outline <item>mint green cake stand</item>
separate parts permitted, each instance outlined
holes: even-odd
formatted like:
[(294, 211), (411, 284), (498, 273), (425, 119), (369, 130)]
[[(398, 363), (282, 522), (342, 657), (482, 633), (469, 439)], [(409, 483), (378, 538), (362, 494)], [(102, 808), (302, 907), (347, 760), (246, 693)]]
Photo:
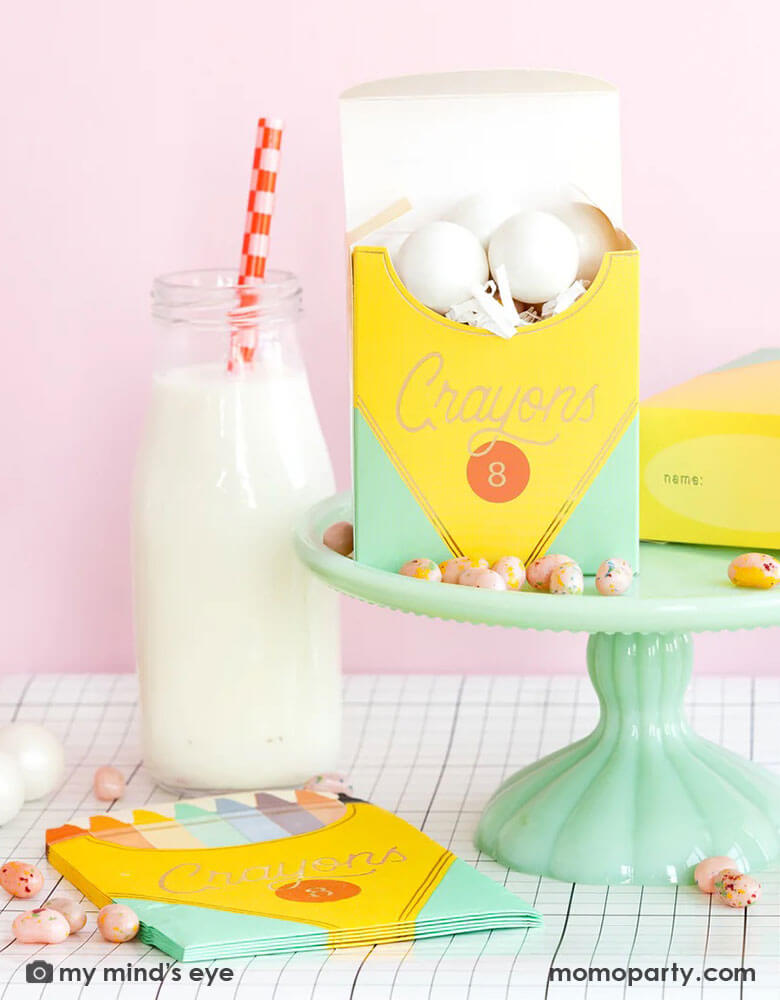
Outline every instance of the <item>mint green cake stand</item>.
[(705, 856), (726, 855), (744, 872), (762, 869), (780, 856), (780, 779), (759, 766), (694, 734), (686, 719), (682, 701), (691, 674), (693, 650), (691, 633), (780, 625), (780, 586), (770, 591), (738, 590), (729, 583), (725, 571), (736, 550), (644, 543), (641, 547), (641, 574), (625, 597), (599, 597), (590, 578), (583, 596), (557, 596), (535, 593), (500, 593), (428, 583), (373, 569), (333, 553), (321, 544), (323, 530), (334, 521), (351, 520), (351, 498), (346, 494), (324, 501), (309, 511), (296, 532), (297, 553), (313, 572), (338, 591), (374, 604), (442, 619), (529, 629), (590, 633), (587, 650), (588, 671), (600, 702), (600, 719), (593, 732), (512, 775), (496, 790), (482, 814), (475, 839), (480, 850), (516, 870), (589, 884), (660, 884), (693, 882), (693, 867)]

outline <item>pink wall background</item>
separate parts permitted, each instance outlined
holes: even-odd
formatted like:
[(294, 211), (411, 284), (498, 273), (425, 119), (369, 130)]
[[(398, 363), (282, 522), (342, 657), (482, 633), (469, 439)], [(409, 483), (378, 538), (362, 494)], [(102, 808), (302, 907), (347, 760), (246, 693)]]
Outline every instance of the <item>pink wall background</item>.
[[(777, 244), (780, 222), (776, 177), (780, 143), (776, 38), (780, 21), (770, 6), (659, 0), (644, 12), (624, 0), (531, 4), (500, 0), (480, 9), (463, 0), (295, 2), (181, 0), (11, 6), (2, 63), (0, 190), (3, 196), (0, 289), (3, 310), (1, 539), (0, 670), (126, 670), (132, 667), (128, 526), (131, 465), (150, 376), (149, 284), (155, 272), (234, 262), (240, 237), (254, 120), (260, 112), (284, 115), (287, 125), (272, 260), (301, 274), (308, 304), (304, 344), (316, 397), (342, 488), (348, 485), (348, 399), (337, 94), (363, 79), (411, 72), (512, 65), (571, 68), (607, 78), (622, 89), (626, 226), (643, 249), (643, 390), (648, 393), (751, 349), (778, 343)], [(350, 603), (344, 606), (346, 668), (353, 670), (580, 670), (583, 639), (434, 623)], [(774, 670), (777, 632), (707, 636), (699, 641), (699, 670)]]

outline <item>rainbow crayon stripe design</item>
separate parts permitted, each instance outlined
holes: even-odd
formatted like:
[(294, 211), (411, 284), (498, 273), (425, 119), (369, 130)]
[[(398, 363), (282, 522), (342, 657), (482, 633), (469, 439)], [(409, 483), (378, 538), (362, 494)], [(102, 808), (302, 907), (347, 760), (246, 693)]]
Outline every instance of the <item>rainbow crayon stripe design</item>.
[(172, 816), (167, 816), (150, 810), (140, 809), (134, 811), (133, 818), (136, 828), (141, 827), (143, 831), (143, 836), (150, 842), (152, 847), (160, 849), (183, 849), (200, 848), (204, 843), (191, 833), (187, 827), (177, 822)]
[(242, 793), (173, 803), (164, 806), (172, 815), (145, 808), (109, 814), (100, 814), (47, 831), (48, 843), (88, 834), (97, 839), (132, 848), (173, 850), (228, 847), (271, 841), (313, 832), (336, 822), (345, 815), (346, 804), (335, 796), (303, 789), (289, 789), (270, 792)]
[(237, 828), (224, 820), (215, 811), (187, 802), (175, 803), (174, 811), (176, 819), (204, 846), (211, 847), (222, 847), (237, 846), (248, 842)]
[(216, 806), (221, 816), (230, 824), (245, 838), (245, 842), (260, 842), (282, 838), (288, 836), (287, 831), (267, 814), (257, 811), (253, 806), (235, 799), (225, 797), (216, 799)]

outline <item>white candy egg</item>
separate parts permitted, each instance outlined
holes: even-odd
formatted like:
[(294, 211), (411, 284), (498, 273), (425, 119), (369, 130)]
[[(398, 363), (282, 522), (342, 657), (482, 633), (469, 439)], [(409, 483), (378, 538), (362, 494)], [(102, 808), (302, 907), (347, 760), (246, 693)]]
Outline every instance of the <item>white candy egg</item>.
[(472, 232), (486, 250), (493, 234), (500, 224), (512, 214), (510, 209), (504, 200), (493, 194), (484, 193), (472, 195), (457, 203), (447, 215), (446, 220), (464, 227)]
[(15, 757), (20, 768), (24, 785), (24, 801), (37, 799), (51, 792), (61, 781), (64, 770), (64, 753), (61, 741), (44, 727), (33, 723), (15, 722), (0, 728), (0, 750)]
[(538, 304), (548, 301), (570, 286), (577, 276), (579, 254), (576, 237), (568, 226), (552, 213), (537, 211), (530, 211), (513, 216), (504, 222), (493, 235), (489, 247), (490, 270), (495, 275), (496, 270), (502, 263), (506, 268), (513, 298), (528, 304)]
[(378, 241), (376, 245), (382, 245), (387, 249), (392, 261), (395, 265), (399, 251), (409, 234), (406, 232), (393, 232), (395, 233), (386, 234)]
[(473, 287), (484, 285), (489, 276), (487, 259), (483, 248), (472, 232), (462, 226), (446, 221), (434, 221), (423, 226), (408, 237), (396, 255), (396, 270), (409, 292), (426, 306), (441, 313), (471, 297)]
[(24, 784), (21, 769), (17, 761), (10, 753), (0, 752), (0, 825), (7, 823), (17, 815), (21, 809), (25, 798)]
[(600, 268), (604, 253), (621, 249), (621, 241), (606, 214), (592, 204), (581, 202), (571, 202), (555, 210), (555, 215), (563, 221), (573, 232), (577, 241), (579, 256), (578, 279), (592, 281)]

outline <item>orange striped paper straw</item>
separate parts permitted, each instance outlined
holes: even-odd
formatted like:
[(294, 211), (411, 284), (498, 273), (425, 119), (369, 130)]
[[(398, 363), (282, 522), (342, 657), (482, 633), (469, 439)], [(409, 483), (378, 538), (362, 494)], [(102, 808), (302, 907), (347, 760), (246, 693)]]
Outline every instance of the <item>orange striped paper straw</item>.
[[(283, 126), (282, 119), (260, 118), (258, 122), (238, 280), (239, 286), (256, 286), (262, 283), (265, 276), (269, 247), (269, 235), (273, 214)], [(235, 324), (231, 330), (231, 344), (229, 370), (233, 369), (242, 362), (251, 362), (255, 352), (257, 336), (255, 325), (243, 334)], [(257, 292), (241, 291), (239, 302), (242, 308), (256, 305), (258, 299)]]

